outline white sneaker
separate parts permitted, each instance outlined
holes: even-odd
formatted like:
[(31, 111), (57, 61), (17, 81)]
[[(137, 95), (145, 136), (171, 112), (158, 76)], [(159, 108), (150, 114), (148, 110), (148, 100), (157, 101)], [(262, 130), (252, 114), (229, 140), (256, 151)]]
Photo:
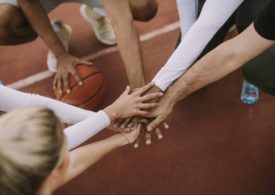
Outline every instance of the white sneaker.
[[(72, 29), (69, 25), (65, 24), (60, 21), (53, 21), (52, 24), (53, 28), (55, 31), (58, 37), (64, 46), (67, 52), (68, 50), (69, 52), (69, 44), (71, 40), (72, 33)], [(56, 72), (57, 70), (57, 60), (54, 54), (49, 50), (47, 57), (47, 63), (48, 69), (52, 72)]]
[(109, 45), (115, 45), (116, 43), (116, 38), (112, 27), (107, 17), (103, 16), (100, 15), (93, 10), (94, 9), (86, 5), (82, 5), (80, 8), (80, 13), (81, 15), (92, 27), (98, 40), (104, 44)]

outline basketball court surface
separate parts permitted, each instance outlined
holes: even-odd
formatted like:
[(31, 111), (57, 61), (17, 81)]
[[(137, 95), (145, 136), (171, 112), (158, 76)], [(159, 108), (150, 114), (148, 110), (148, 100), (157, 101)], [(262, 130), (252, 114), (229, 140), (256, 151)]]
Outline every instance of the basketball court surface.
[[(242, 80), (241, 71), (236, 71), (220, 81), (205, 88), (190, 96), (176, 105), (174, 110), (168, 120), (171, 129), (163, 130), (164, 140), (158, 141), (154, 138), (151, 146), (142, 145), (138, 150), (128, 146), (113, 152), (76, 179), (66, 185), (54, 194), (59, 195), (270, 195), (275, 194), (275, 99), (261, 92), (259, 102), (251, 106), (244, 105), (239, 99)], [(80, 17), (78, 4), (67, 4), (60, 7), (50, 14), (52, 19), (60, 19), (73, 27), (73, 39), (70, 46), (72, 55), (83, 56), (94, 63), (97, 68), (101, 70), (107, 83), (107, 91), (103, 106), (110, 104), (120, 94), (127, 84), (126, 76), (121, 59), (116, 47), (106, 47), (97, 41), (90, 26)], [(6, 85), (27, 92), (32, 92), (54, 98), (52, 86), (53, 76), (47, 71), (46, 64), (47, 49), (40, 39), (33, 42), (13, 47), (0, 47), (0, 77)], [(166, 61), (174, 49), (179, 32), (178, 18), (175, 1), (159, 0), (159, 12), (153, 20), (147, 23), (137, 23), (141, 38), (145, 64), (145, 72), (147, 81), (151, 80), (154, 75)], [(112, 134), (107, 129), (89, 141), (98, 140)]]

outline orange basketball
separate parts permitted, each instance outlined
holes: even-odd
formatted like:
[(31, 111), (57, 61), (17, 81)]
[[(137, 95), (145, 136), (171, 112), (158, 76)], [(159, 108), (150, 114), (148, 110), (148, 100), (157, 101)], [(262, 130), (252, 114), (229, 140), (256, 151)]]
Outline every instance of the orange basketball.
[(96, 68), (94, 66), (86, 65), (80, 64), (82, 65), (77, 65), (76, 69), (80, 76), (83, 82), (83, 86), (79, 86), (74, 78), (70, 74), (69, 81), (71, 87), (71, 91), (69, 94), (65, 93), (61, 94), (56, 90), (54, 91), (56, 98), (57, 99), (63, 102), (79, 107), (90, 110), (94, 110), (98, 109), (101, 104), (105, 91), (105, 84), (102, 73)]

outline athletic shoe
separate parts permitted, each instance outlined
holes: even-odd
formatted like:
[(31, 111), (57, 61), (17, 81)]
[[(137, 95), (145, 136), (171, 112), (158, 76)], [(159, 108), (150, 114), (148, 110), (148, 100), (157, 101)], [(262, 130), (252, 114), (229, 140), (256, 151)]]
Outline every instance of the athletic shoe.
[[(60, 21), (53, 21), (52, 24), (52, 26), (58, 37), (64, 46), (67, 52), (68, 50), (69, 52), (69, 44), (71, 40), (72, 33), (72, 29), (69, 25), (65, 24)], [(57, 60), (52, 51), (49, 51), (47, 57), (47, 63), (48, 69), (52, 72), (56, 72), (57, 70)]]
[(116, 38), (112, 27), (107, 17), (103, 16), (100, 15), (93, 10), (94, 9), (86, 5), (82, 5), (80, 8), (80, 13), (84, 20), (89, 23), (92, 27), (98, 40), (102, 43), (108, 45), (115, 45), (116, 43)]

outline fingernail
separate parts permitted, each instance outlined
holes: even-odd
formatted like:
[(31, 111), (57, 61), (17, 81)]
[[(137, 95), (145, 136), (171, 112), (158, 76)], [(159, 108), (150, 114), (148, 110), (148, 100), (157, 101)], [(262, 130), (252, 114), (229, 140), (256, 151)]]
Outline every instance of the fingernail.
[(146, 145), (150, 145), (151, 143), (150, 139), (149, 141), (148, 139), (146, 142)]
[(83, 84), (83, 82), (79, 82), (79, 85), (82, 86)]
[(161, 135), (159, 135), (158, 138), (160, 140), (164, 137)]
[(62, 94), (62, 90), (59, 90), (59, 93)]
[(160, 93), (161, 96), (165, 94), (164, 93)]
[(138, 148), (138, 144), (134, 144), (134, 147), (135, 149)]
[(68, 95), (71, 91), (69, 89), (66, 90), (66, 91)]
[(164, 124), (164, 128), (167, 129), (169, 128), (169, 125), (165, 123)]
[(148, 126), (147, 129), (148, 131), (152, 131), (152, 127), (150, 126)]

